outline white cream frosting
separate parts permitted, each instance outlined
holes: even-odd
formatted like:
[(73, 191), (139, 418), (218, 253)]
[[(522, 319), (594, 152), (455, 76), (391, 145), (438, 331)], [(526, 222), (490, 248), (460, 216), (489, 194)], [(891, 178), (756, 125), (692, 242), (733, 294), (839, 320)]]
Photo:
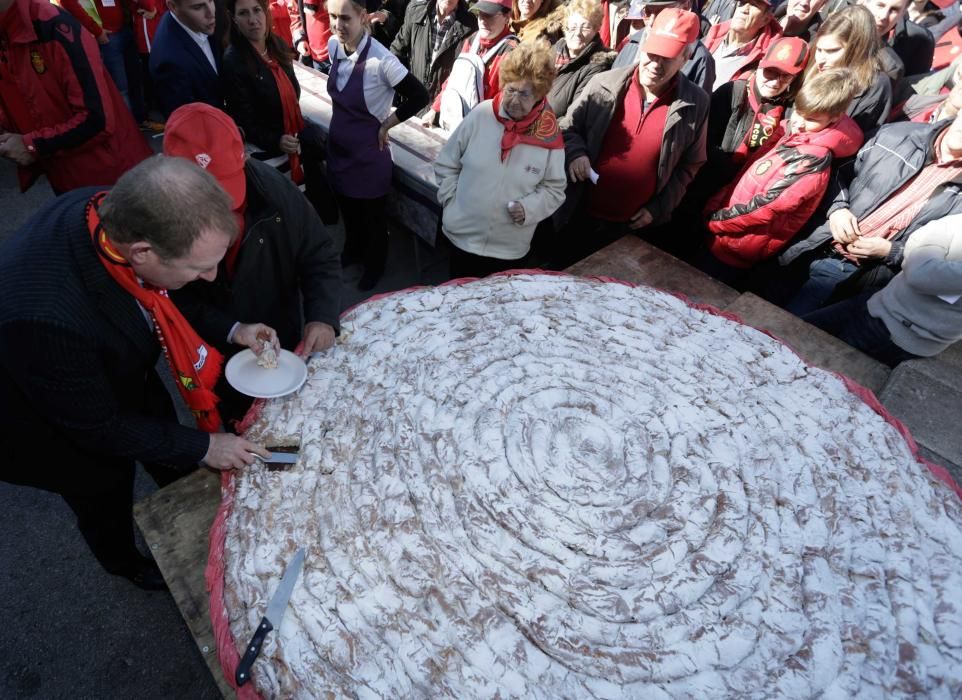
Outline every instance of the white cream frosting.
[(248, 437), (262, 442), (301, 445), (302, 460), (286, 473), (254, 466), (239, 473), (225, 550), (227, 605), (233, 636), (242, 644), (251, 636), (287, 563), (299, 545), (308, 549), (304, 572), (279, 631), (269, 635), (253, 674), (264, 697), (455, 698), (959, 697), (962, 693), (962, 513), (956, 496), (918, 463), (897, 431), (827, 372), (808, 367), (792, 351), (763, 334), (654, 290), (568, 277), (525, 275), (409, 292), (365, 304), (345, 316), (340, 343), (310, 365), (311, 376), (297, 396), (269, 401)]

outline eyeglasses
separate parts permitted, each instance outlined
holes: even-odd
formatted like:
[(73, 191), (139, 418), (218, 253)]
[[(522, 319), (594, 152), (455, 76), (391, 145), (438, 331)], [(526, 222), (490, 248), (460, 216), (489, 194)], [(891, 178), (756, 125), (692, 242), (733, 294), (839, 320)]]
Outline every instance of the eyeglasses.
[(789, 73), (770, 67), (766, 67), (762, 71), (763, 78), (768, 81), (789, 82), (794, 79), (795, 76)]
[(502, 90), (504, 97), (517, 98), (523, 100), (531, 100), (534, 96), (531, 92), (518, 90), (512, 87), (506, 87)]
[(591, 26), (587, 25), (579, 25), (575, 26), (566, 26), (566, 32), (572, 34), (577, 34), (585, 36), (591, 35), (595, 33), (595, 28)]

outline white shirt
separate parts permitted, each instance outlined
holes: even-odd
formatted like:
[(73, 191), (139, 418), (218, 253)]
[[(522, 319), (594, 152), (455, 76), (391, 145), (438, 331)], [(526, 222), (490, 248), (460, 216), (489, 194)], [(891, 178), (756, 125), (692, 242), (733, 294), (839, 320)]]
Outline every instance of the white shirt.
[(191, 39), (195, 41), (210, 63), (216, 75), (217, 71), (218, 73), (215, 59), (211, 48), (208, 35), (193, 30), (186, 26), (177, 16), (172, 10), (171, 12), (172, 18), (181, 26)]
[(394, 87), (404, 79), (408, 73), (408, 69), (378, 41), (371, 38), (369, 34), (365, 33), (354, 52), (348, 56), (336, 38), (332, 37), (329, 41), (328, 49), (332, 60), (336, 57), (338, 66), (336, 75), (328, 79), (335, 79), (338, 90), (344, 89), (363, 50), (367, 43), (371, 43), (364, 68), (363, 77), (363, 91), (365, 104), (369, 112), (380, 121), (384, 121), (390, 114), (394, 97)]

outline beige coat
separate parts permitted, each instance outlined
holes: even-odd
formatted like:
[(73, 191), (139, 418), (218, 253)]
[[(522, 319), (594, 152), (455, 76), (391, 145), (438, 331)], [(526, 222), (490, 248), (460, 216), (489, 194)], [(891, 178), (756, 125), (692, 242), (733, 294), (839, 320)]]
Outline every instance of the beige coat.
[[(476, 255), (506, 260), (516, 260), (527, 255), (536, 225), (557, 210), (564, 200), (565, 189), (564, 150), (543, 148), (525, 144), (515, 145), (505, 161), (501, 161), (500, 145), (504, 129), (494, 116), (492, 100), (486, 100), (472, 110), (455, 130), (441, 151), (434, 165), (438, 186), (437, 199), (443, 208), (442, 230), (452, 243), (463, 250)], [(520, 225), (513, 223), (506, 206), (512, 201), (520, 202), (525, 212), (525, 222)]]

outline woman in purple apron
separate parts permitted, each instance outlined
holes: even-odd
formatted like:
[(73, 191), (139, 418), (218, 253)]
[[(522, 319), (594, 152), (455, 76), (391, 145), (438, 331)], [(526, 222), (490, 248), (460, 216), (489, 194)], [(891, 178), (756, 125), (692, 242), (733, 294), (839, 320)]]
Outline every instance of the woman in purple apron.
[[(361, 290), (373, 289), (383, 273), (388, 247), (386, 204), (392, 181), (393, 165), (388, 144), (388, 130), (419, 112), (428, 102), (427, 90), (385, 47), (372, 38), (369, 32), (368, 13), (378, 10), (381, 0), (364, 0), (368, 7), (353, 0), (328, 0), (327, 4), (333, 35), (328, 45), (332, 65), (327, 84), (333, 107), (328, 146), (328, 177), (344, 218), (346, 235), (344, 263), (360, 256), (365, 269), (358, 285)], [(402, 97), (400, 108), (392, 112), (395, 91)]]

